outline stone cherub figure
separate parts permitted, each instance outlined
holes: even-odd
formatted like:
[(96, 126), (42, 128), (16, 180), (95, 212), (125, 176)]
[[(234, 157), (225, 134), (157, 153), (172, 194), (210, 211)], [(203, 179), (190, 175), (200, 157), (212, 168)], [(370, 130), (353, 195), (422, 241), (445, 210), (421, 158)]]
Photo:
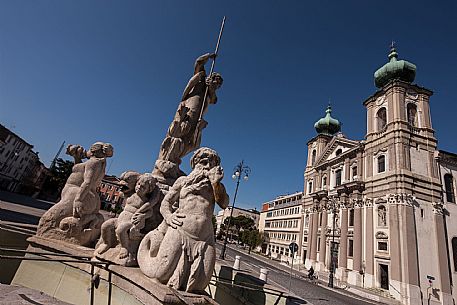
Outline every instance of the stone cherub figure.
[(95, 251), (95, 256), (99, 258), (111, 261), (124, 266), (132, 266), (136, 265), (136, 255), (139, 244), (144, 234), (157, 227), (163, 219), (159, 211), (159, 207), (160, 191), (156, 185), (156, 180), (149, 172), (140, 176), (135, 187), (135, 193), (127, 198), (125, 206), (119, 217), (110, 219), (104, 222), (101, 228), (101, 239)]
[(160, 209), (165, 221), (155, 230), (147, 234), (141, 242), (138, 253), (138, 263), (143, 273), (155, 281), (171, 286), (176, 289), (192, 292), (202, 292), (208, 284), (215, 266), (215, 246), (214, 233), (212, 227), (212, 217), (216, 201), (223, 210), (228, 206), (229, 199), (224, 186), (221, 182), (223, 175), (223, 170), (220, 165), (220, 158), (214, 150), (207, 148), (201, 148), (196, 151), (191, 159), (191, 165), (192, 171), (189, 175), (178, 178), (161, 203)]
[[(185, 88), (181, 100), (174, 118), (167, 132), (167, 134), (161, 146), (160, 151), (153, 173), (160, 178), (162, 175), (164, 179), (172, 178), (171, 185), (177, 177), (184, 175), (179, 169), (182, 158), (189, 153), (200, 147), (202, 130), (207, 126), (207, 122), (203, 118), (209, 104), (214, 104), (217, 102), (216, 91), (222, 85), (223, 80), (220, 74), (214, 73), (207, 77), (205, 69), (205, 65), (209, 59), (215, 58), (215, 54), (207, 53), (196, 59), (194, 70), (194, 74)], [(204, 101), (205, 91), (206, 93), (206, 100)]]
[(69, 177), (62, 191), (60, 201), (47, 211), (40, 219), (37, 230), (37, 235), (42, 237), (61, 240), (72, 243), (85, 246), (91, 246), (100, 235), (100, 228), (103, 221), (103, 216), (99, 213), (100, 205), (100, 199), (96, 190), (105, 174), (106, 162), (107, 158), (113, 156), (113, 148), (110, 143), (97, 142), (92, 145), (87, 153), (88, 160), (82, 163), (75, 164)]

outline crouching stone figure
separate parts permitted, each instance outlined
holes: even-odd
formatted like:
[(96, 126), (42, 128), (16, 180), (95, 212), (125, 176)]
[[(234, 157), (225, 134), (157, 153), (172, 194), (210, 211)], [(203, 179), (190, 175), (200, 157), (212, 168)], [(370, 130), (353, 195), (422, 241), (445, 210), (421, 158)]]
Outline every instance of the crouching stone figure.
[(94, 253), (96, 257), (114, 262), (121, 265), (128, 266), (136, 266), (136, 261), (137, 249), (142, 238), (145, 234), (159, 225), (162, 220), (159, 210), (160, 189), (156, 186), (157, 181), (149, 172), (140, 176), (135, 186), (135, 193), (131, 196), (127, 198), (125, 207), (118, 218), (113, 218), (104, 222), (101, 228), (101, 238)]
[(223, 210), (228, 206), (229, 199), (224, 186), (221, 182), (223, 175), (223, 170), (220, 164), (220, 158), (214, 150), (205, 147), (197, 150), (191, 159), (191, 165), (192, 171), (189, 175), (178, 178), (163, 200), (160, 209), (165, 221), (155, 230), (147, 234), (142, 240), (138, 253), (138, 263), (143, 273), (157, 282), (168, 285), (176, 289), (192, 292), (202, 292), (209, 283), (215, 264), (215, 243), (212, 222), (212, 217), (216, 201)]

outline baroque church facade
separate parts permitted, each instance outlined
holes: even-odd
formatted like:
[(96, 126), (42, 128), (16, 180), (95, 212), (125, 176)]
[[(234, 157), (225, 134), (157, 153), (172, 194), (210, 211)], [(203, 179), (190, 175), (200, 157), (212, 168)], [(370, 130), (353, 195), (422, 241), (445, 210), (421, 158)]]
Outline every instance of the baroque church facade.
[(457, 283), (457, 234), (457, 215), (455, 180), (457, 173), (457, 155), (439, 150), (431, 121), (430, 106), (431, 90), (413, 84), (416, 68), (412, 63), (399, 59), (396, 50), (392, 46), (388, 63), (375, 72), (375, 84), (379, 89), (363, 103), (367, 113), (367, 130), (365, 139), (361, 141), (348, 139), (340, 133), (340, 123), (331, 116), (331, 107), (327, 109), (325, 117), (316, 122), (315, 127), (318, 134), (308, 142), (308, 154), (304, 177), (302, 254), (307, 268), (313, 267), (317, 271), (332, 272), (335, 276), (335, 285), (341, 283), (368, 288), (383, 289), (403, 304), (453, 304), (457, 296), (453, 283)]

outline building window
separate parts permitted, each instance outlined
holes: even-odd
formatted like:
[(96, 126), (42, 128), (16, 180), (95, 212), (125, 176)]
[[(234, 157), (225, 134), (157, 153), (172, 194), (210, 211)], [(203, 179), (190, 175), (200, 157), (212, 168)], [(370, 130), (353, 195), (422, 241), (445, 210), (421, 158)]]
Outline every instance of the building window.
[(454, 189), (453, 176), (450, 174), (445, 174), (444, 177), (445, 190), (446, 194), (446, 198), (447, 202), (450, 202), (455, 203)]
[(322, 185), (324, 189), (327, 185), (327, 178), (325, 175), (322, 180)]
[(454, 265), (454, 271), (457, 272), (457, 237), (453, 237), (452, 240), (453, 259)]
[(350, 239), (348, 241), (348, 257), (353, 257), (353, 241), (354, 240)]
[(354, 209), (350, 209), (349, 211), (349, 215), (348, 220), (349, 224), (348, 224), (350, 227), (354, 226)]
[(382, 155), (377, 158), (378, 172), (379, 173), (385, 172), (386, 168), (386, 159), (384, 155)]
[(339, 186), (341, 185), (341, 181), (342, 171), (343, 170), (339, 169), (335, 171), (335, 186)]
[(385, 206), (382, 206), (382, 205), (378, 207), (378, 226), (383, 227), (387, 226), (387, 215)]
[(377, 113), (377, 126), (378, 131), (380, 131), (384, 129), (387, 123), (387, 119), (386, 110), (383, 106), (383, 108), (380, 108)]
[(308, 185), (308, 193), (309, 195), (312, 191), (312, 182), (309, 182)]
[(417, 108), (415, 104), (409, 103), (407, 106), (407, 115), (408, 123), (412, 126), (417, 126)]
[(378, 242), (378, 250), (382, 251), (386, 251), (388, 250), (388, 246), (386, 241), (382, 241), (384, 242)]
[(352, 169), (352, 178), (355, 179), (357, 178), (357, 166), (353, 166)]
[(311, 164), (314, 165), (316, 160), (316, 153), (317, 155), (316, 150), (313, 150), (312, 153), (312, 160)]
[(338, 156), (342, 153), (342, 149), (337, 149), (335, 153), (336, 156)]

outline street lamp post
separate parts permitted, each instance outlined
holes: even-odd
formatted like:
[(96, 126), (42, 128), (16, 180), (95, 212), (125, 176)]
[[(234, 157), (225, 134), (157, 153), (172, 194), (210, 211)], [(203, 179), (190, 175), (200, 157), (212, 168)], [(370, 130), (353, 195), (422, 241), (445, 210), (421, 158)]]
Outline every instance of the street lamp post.
[(335, 203), (335, 199), (333, 198), (329, 201), (331, 201), (332, 207), (332, 215), (333, 213), (332, 222), (332, 239), (330, 251), (331, 256), (330, 271), (329, 278), (328, 287), (333, 288), (334, 276), (335, 262), (334, 264), (335, 258), (335, 230), (336, 210)]
[(234, 169), (234, 173), (231, 177), (238, 182), (236, 182), (236, 187), (233, 201), (229, 219), (225, 236), (224, 241), (223, 247), (220, 254), (219, 258), (221, 259), (225, 259), (225, 255), (227, 244), (228, 234), (230, 230), (232, 216), (236, 201), (237, 194), (241, 178), (244, 174), (243, 180), (247, 181), (251, 172), (250, 168), (244, 164), (244, 160), (242, 160)]

